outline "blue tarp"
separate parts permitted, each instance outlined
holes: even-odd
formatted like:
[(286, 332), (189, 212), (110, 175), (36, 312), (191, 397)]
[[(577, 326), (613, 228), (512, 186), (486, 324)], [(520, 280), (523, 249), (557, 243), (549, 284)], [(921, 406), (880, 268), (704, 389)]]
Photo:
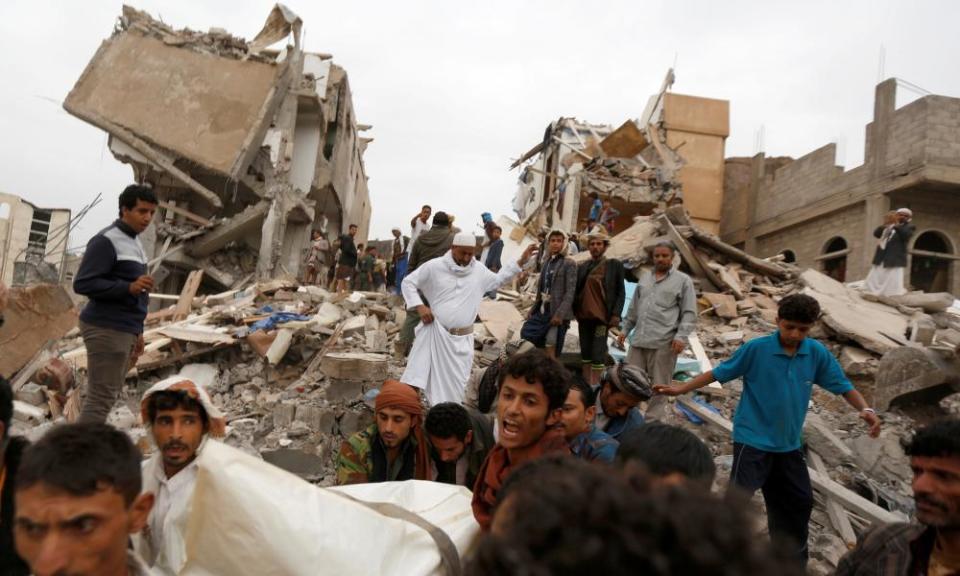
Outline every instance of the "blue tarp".
[(249, 328), (250, 332), (261, 330), (270, 330), (280, 324), (292, 321), (308, 321), (311, 317), (300, 314), (284, 312), (278, 313), (274, 313), (268, 318), (253, 323)]

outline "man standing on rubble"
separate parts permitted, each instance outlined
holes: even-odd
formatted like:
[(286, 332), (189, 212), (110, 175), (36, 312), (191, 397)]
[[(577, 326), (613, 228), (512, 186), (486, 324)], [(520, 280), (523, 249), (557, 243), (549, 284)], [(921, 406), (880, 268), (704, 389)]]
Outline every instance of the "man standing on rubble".
[[(430, 230), (432, 226), (428, 223), (433, 209), (428, 205), (424, 205), (419, 213), (411, 219), (411, 230), (410, 239), (407, 248), (408, 254), (412, 255), (412, 250), (417, 239), (425, 232)], [(438, 222), (434, 221), (433, 225), (436, 226)], [(444, 215), (444, 221), (448, 217)], [(449, 222), (447, 222), (446, 226), (449, 226)]]
[(878, 241), (871, 267), (864, 284), (864, 289), (876, 295), (891, 296), (903, 295), (906, 291), (904, 287), (904, 277), (907, 261), (907, 255), (908, 243), (915, 230), (912, 220), (912, 211), (906, 208), (901, 208), (887, 214), (883, 225), (876, 228), (874, 234)]
[(146, 254), (138, 237), (150, 225), (159, 201), (151, 188), (140, 185), (129, 185), (119, 196), (119, 217), (113, 224), (97, 233), (88, 243), (73, 285), (75, 293), (88, 297), (89, 301), (80, 315), (80, 328), (87, 353), (88, 377), (87, 393), (79, 417), (79, 422), (105, 422), (123, 386), (128, 367), (135, 364), (144, 347), (143, 326), (147, 314), (148, 294), (154, 287), (154, 279), (148, 274)]
[(354, 240), (359, 228), (354, 224), (350, 224), (348, 228), (348, 233), (341, 236), (339, 240), (339, 259), (336, 271), (336, 290), (338, 294), (345, 294), (351, 286), (351, 282), (355, 274), (358, 260), (358, 250)]
[(619, 260), (607, 259), (604, 255), (609, 245), (609, 237), (601, 231), (589, 235), (588, 246), (591, 259), (580, 264), (577, 273), (576, 293), (574, 303), (574, 313), (578, 323), (584, 378), (594, 387), (598, 384), (600, 375), (604, 368), (608, 351), (607, 343), (608, 331), (619, 327), (625, 298), (624, 277), (624, 267)]
[(417, 391), (406, 384), (393, 380), (388, 380), (383, 384), (375, 401), (375, 423), (342, 442), (337, 459), (337, 485), (410, 480), (432, 480), (428, 443), (423, 433), (423, 408)]
[[(454, 235), (451, 229), (448, 215), (441, 211), (434, 215), (432, 227), (418, 237), (415, 246), (412, 238), (410, 243), (412, 247), (408, 262), (406, 277), (413, 273), (417, 268), (434, 259), (443, 256), (451, 247)], [(421, 319), (408, 300), (406, 318), (401, 330), (399, 338), (399, 353), (405, 357), (409, 354), (415, 335), (415, 330)], [(428, 212), (428, 205), (424, 210)], [(401, 295), (403, 293), (401, 282)]]
[(547, 242), (548, 257), (543, 265), (539, 279), (536, 299), (521, 329), (521, 337), (539, 348), (545, 348), (547, 355), (555, 358), (561, 354), (567, 330), (573, 317), (573, 305), (577, 283), (577, 264), (567, 256), (567, 243), (564, 233), (559, 230), (554, 230), (548, 235)]
[(960, 420), (953, 418), (935, 422), (917, 431), (904, 448), (913, 471), (912, 487), (916, 506), (916, 523), (897, 523), (872, 527), (860, 536), (856, 547), (841, 559), (835, 572), (836, 576), (864, 576), (953, 575), (960, 574)]
[(436, 481), (472, 488), (485, 458), (495, 443), (492, 418), (479, 413), (460, 404), (449, 402), (433, 406), (426, 415), (425, 430), (433, 450), (437, 473)]
[[(696, 293), (691, 278), (684, 273), (673, 269), (675, 253), (673, 245), (667, 242), (660, 242), (653, 249), (654, 272), (642, 273), (625, 317), (623, 330), (619, 337), (621, 346), (630, 335), (630, 345), (626, 361), (630, 364), (640, 367), (651, 379), (654, 385), (666, 385), (672, 383), (677, 355), (685, 349), (687, 339), (696, 327), (697, 317)], [(659, 419), (665, 416), (666, 400), (664, 396), (655, 396), (649, 404), (646, 415), (648, 419)]]
[(804, 294), (794, 294), (781, 299), (778, 310), (777, 331), (769, 335), (752, 339), (737, 350), (733, 356), (716, 367), (684, 383), (654, 386), (655, 393), (677, 396), (700, 388), (714, 381), (726, 382), (741, 377), (744, 389), (733, 420), (734, 457), (730, 483), (750, 493), (762, 490), (767, 512), (770, 535), (773, 539), (786, 538), (796, 547), (796, 559), (806, 564), (809, 521), (813, 506), (813, 496), (808, 471), (802, 449), (802, 431), (814, 383), (835, 394), (842, 395), (868, 425), (871, 438), (879, 436), (881, 423), (876, 414), (846, 377), (836, 359), (823, 344), (808, 335), (820, 316), (820, 306), (816, 299)]
[(403, 292), (408, 309), (415, 308), (424, 324), (418, 330), (402, 381), (424, 390), (430, 403), (451, 402), (463, 403), (464, 390), (472, 368), (474, 349), (473, 325), (481, 302), (485, 293), (498, 287), (520, 273), (522, 267), (536, 251), (536, 245), (528, 246), (517, 262), (509, 262), (500, 272), (495, 274), (475, 260), (476, 240), (472, 234), (457, 234), (449, 251), (441, 257), (426, 263), (404, 279)]
[(389, 274), (391, 285), (394, 286), (397, 295), (401, 294), (400, 286), (403, 278), (406, 273), (407, 263), (407, 251), (401, 229), (395, 226), (392, 230), (393, 239), (392, 246), (391, 269)]
[(145, 392), (141, 401), (141, 420), (149, 427), (157, 450), (144, 465), (143, 491), (154, 496), (155, 504), (150, 514), (146, 529), (134, 540), (136, 552), (151, 566), (168, 574), (179, 574), (185, 563), (185, 530), (198, 473), (197, 457), (201, 454), (209, 436), (222, 437), (225, 432), (226, 422), (224, 416), (213, 404), (207, 391), (192, 381), (181, 376), (173, 376), (157, 383)]

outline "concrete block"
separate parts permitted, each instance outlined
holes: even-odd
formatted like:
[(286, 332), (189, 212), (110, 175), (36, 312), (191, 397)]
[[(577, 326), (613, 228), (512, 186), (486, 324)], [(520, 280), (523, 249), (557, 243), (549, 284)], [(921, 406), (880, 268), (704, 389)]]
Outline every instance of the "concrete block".
[(273, 422), (275, 428), (285, 428), (291, 426), (295, 419), (296, 409), (296, 404), (284, 402), (274, 406), (273, 413)]
[(35, 383), (30, 382), (24, 385), (15, 395), (15, 399), (34, 406), (45, 406), (47, 403), (47, 399), (43, 387)]
[(343, 402), (359, 398), (364, 393), (364, 383), (362, 380), (329, 378), (325, 384), (325, 396), (327, 400), (332, 403)]
[(60, 339), (77, 325), (78, 313), (69, 295), (62, 286), (42, 284), (24, 288), (13, 288), (9, 290), (8, 303), (4, 313), (4, 323), (0, 330), (0, 373), (11, 377), (27, 364), (48, 341)]
[(331, 353), (324, 357), (321, 363), (321, 369), (328, 378), (341, 379), (370, 380), (381, 382), (388, 376), (388, 356), (381, 354), (346, 352), (342, 353)]
[(863, 375), (875, 372), (878, 360), (874, 355), (867, 351), (859, 348), (848, 346), (844, 346), (841, 351), (838, 359), (842, 368), (847, 375)]

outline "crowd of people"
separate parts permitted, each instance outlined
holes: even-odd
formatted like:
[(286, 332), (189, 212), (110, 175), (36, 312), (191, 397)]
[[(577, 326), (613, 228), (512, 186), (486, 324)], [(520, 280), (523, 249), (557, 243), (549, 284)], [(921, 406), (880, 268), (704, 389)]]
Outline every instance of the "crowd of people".
[[(684, 383), (672, 380), (677, 360), (697, 322), (692, 280), (676, 268), (674, 247), (666, 242), (653, 247), (653, 269), (640, 275), (628, 303), (623, 263), (605, 256), (610, 236), (596, 228), (587, 237), (588, 258), (578, 264), (570, 259), (571, 239), (555, 230), (513, 260), (504, 260), (499, 228), (486, 218), (484, 244), (454, 229), (449, 215), (425, 208), (411, 221), (411, 244), (395, 244), (393, 258), (410, 323), (403, 328), (408, 363), (401, 379), (384, 381), (374, 399), (374, 423), (343, 441), (336, 459), (337, 484), (417, 480), (456, 484), (472, 490), (472, 510), (483, 536), (466, 560), (468, 574), (801, 574), (808, 558), (807, 542), (813, 495), (803, 450), (802, 429), (814, 384), (840, 396), (859, 414), (871, 436), (878, 436), (882, 422), (848, 380), (832, 353), (809, 335), (821, 313), (816, 299), (797, 293), (780, 299), (775, 332), (747, 341), (728, 360)], [(10, 435), (14, 391), (0, 378), (0, 575), (92, 574), (114, 576), (179, 573), (188, 559), (183, 533), (204, 448), (224, 434), (227, 420), (203, 387), (179, 375), (157, 382), (141, 397), (141, 416), (157, 448), (146, 462), (127, 435), (103, 423), (120, 393), (126, 368), (143, 349), (143, 322), (152, 281), (138, 236), (149, 224), (158, 203), (151, 189), (132, 185), (120, 195), (118, 220), (91, 240), (74, 284), (90, 300), (80, 318), (89, 359), (89, 381), (79, 423), (55, 426), (34, 444)], [(960, 420), (947, 418), (917, 430), (905, 446), (913, 474), (916, 522), (871, 527), (838, 566), (840, 575), (948, 575), (960, 572)], [(733, 462), (728, 491), (715, 486), (716, 467), (711, 449), (687, 429), (664, 422), (668, 398), (738, 378), (744, 388), (733, 419)], [(535, 303), (524, 324), (521, 345), (512, 345), (489, 367), (473, 370), (473, 324), (481, 300), (531, 266), (539, 273)], [(355, 225), (338, 242), (337, 289), (346, 290), (358, 266)], [(755, 538), (747, 499), (759, 489), (764, 498), (771, 542)], [(566, 332), (574, 319), (580, 331), (579, 362), (563, 364)], [(613, 362), (607, 341), (630, 344), (624, 362)], [(314, 258), (313, 274), (323, 277), (325, 264)]]

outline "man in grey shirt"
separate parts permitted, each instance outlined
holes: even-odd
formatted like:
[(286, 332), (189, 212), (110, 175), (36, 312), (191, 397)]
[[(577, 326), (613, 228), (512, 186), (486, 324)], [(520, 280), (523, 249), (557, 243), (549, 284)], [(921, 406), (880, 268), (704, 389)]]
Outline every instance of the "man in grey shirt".
[[(689, 276), (673, 268), (674, 248), (672, 244), (664, 242), (656, 245), (653, 251), (654, 271), (645, 273), (640, 278), (625, 317), (623, 331), (619, 338), (621, 346), (629, 334), (630, 347), (626, 360), (628, 364), (638, 366), (648, 374), (655, 385), (671, 383), (677, 356), (686, 347), (686, 340), (696, 327), (697, 316), (696, 295), (692, 281)], [(651, 399), (646, 415), (647, 419), (661, 419), (666, 406), (664, 396), (656, 395)]]

